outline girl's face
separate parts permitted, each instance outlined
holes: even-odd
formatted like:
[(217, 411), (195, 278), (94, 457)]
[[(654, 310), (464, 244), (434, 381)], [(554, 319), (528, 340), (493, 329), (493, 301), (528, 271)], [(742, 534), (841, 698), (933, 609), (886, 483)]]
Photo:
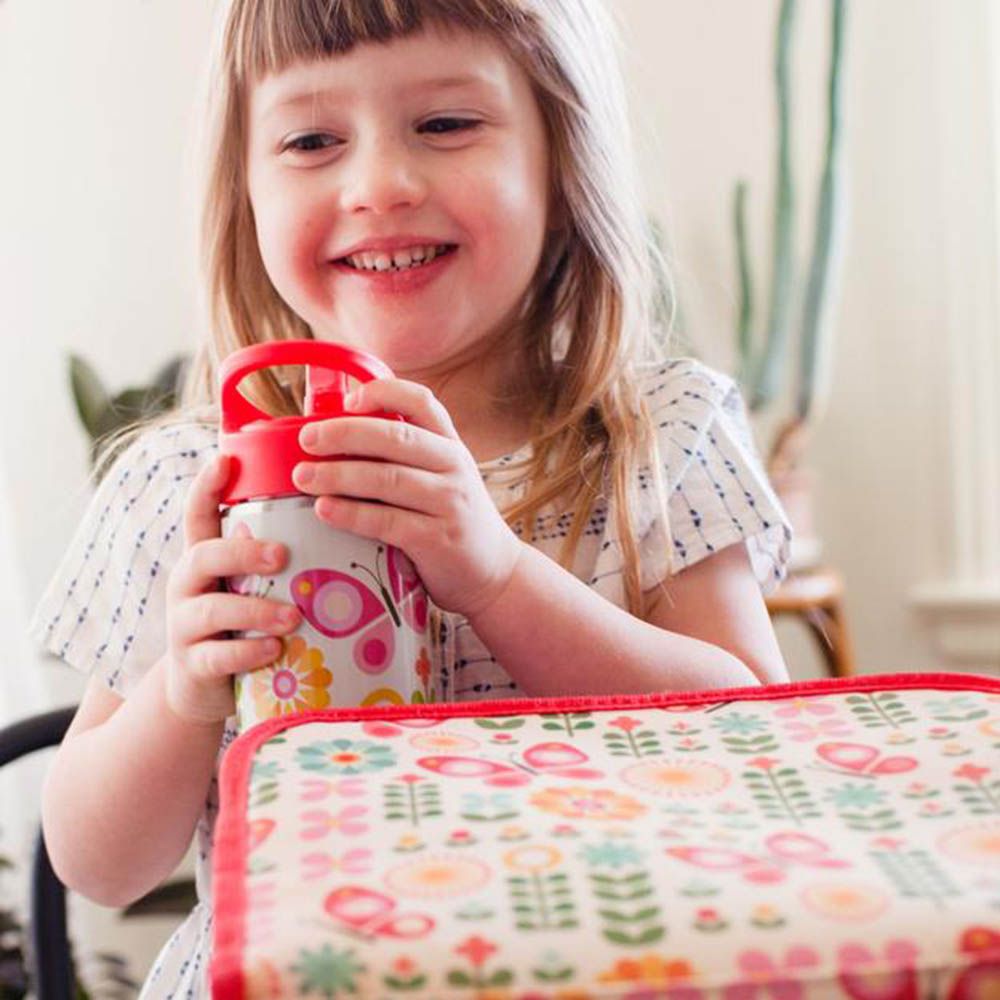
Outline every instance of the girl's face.
[(261, 255), (270, 279), (286, 303), (310, 325), (316, 338), (337, 340), (375, 354), (403, 376), (447, 367), (449, 359), (474, 357), (476, 346), (511, 322), (537, 268), (546, 233), (549, 168), (544, 122), (526, 75), (501, 46), (483, 33), (428, 31), (382, 44), (362, 44), (346, 54), (294, 66), (258, 81), (250, 93), (247, 175)]

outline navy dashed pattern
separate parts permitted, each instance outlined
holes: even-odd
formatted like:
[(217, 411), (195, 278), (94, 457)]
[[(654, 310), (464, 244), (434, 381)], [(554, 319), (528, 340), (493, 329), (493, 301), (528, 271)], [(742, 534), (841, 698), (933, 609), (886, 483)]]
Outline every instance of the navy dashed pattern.
[[(641, 583), (645, 589), (732, 544), (745, 543), (756, 576), (764, 592), (773, 590), (785, 574), (792, 532), (755, 452), (741, 396), (731, 379), (692, 359), (679, 359), (648, 367), (642, 374), (642, 391), (656, 425), (668, 501), (670, 543), (663, 525), (657, 518), (652, 472), (647, 468), (638, 472), (643, 504), (633, 513), (640, 543)], [(441, 612), (445, 657), (450, 666), (446, 696), (452, 700), (510, 697), (517, 694), (517, 686), (461, 618)], [(573, 569), (576, 575), (608, 600), (624, 608), (623, 557), (608, 504), (600, 503), (594, 510), (580, 540)], [(525, 450), (481, 466), (484, 481), (500, 508), (523, 495), (523, 486), (508, 469), (527, 456)], [(530, 543), (555, 558), (572, 524), (570, 514), (552, 512), (536, 518)]]
[[(86, 674), (95, 670), (123, 698), (166, 648), (163, 612), (167, 576), (183, 550), (182, 511), (187, 488), (201, 466), (217, 452), (215, 428), (192, 424), (150, 432), (120, 457), (102, 482), (34, 617), (30, 631), (39, 644)], [(756, 457), (741, 400), (731, 380), (692, 360), (678, 360), (651, 367), (643, 374), (644, 392), (656, 423), (668, 497), (671, 544), (656, 516), (650, 469), (639, 472), (643, 502), (634, 515), (640, 540), (641, 572), (644, 589), (733, 543), (745, 542), (757, 577), (765, 592), (777, 585), (785, 571), (791, 534), (788, 524)], [(144, 986), (140, 999), (208, 996), (206, 976), (211, 937), (210, 857), (218, 799), (217, 779), (213, 778), (196, 833), (196, 876), (200, 902), (165, 945)], [(446, 697), (456, 700), (516, 697), (519, 689), (462, 618), (434, 609), (442, 653), (437, 668)], [(603, 503), (591, 515), (576, 552), (574, 572), (609, 601), (624, 607), (621, 548), (614, 531), (614, 513)], [(526, 454), (519, 452), (480, 466), (487, 488), (500, 507), (522, 494), (514, 464)], [(540, 514), (532, 526), (530, 543), (555, 557), (572, 525), (571, 515), (557, 511)], [(233, 720), (228, 719), (218, 756), (236, 736)]]

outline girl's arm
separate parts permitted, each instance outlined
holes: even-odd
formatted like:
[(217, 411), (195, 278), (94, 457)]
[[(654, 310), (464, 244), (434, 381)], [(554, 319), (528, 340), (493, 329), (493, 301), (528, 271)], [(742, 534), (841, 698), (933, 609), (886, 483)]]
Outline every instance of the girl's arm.
[(757, 580), (753, 572), (745, 543), (734, 543), (665, 580), (647, 595), (646, 620), (663, 629), (677, 632), (712, 643), (731, 652), (750, 668), (760, 682), (766, 684), (788, 682), (789, 675)]
[(775, 683), (789, 678), (743, 544), (736, 544), (671, 577), (654, 595), (647, 621), (642, 621), (613, 605), (540, 552), (526, 545), (505, 590), (486, 609), (470, 618), (471, 627), (524, 691), (536, 696), (681, 690)]
[[(169, 874), (186, 851), (208, 790), (226, 719), (234, 710), (232, 675), (271, 663), (281, 646), (274, 637), (296, 629), (301, 616), (294, 606), (275, 600), (219, 592), (219, 577), (278, 571), (288, 559), (286, 547), (244, 537), (220, 538), (219, 499), (228, 474), (227, 459), (218, 459), (203, 468), (189, 490), (184, 509), (185, 551), (169, 575), (165, 613), (168, 649), (125, 700), (110, 692), (102, 678), (94, 678), (47, 775), (43, 792), (42, 823), (54, 870), (65, 884), (100, 903), (120, 907), (142, 896)], [(224, 638), (225, 632), (246, 630), (271, 634), (263, 638)]]
[(54, 870), (64, 884), (101, 905), (121, 907), (141, 897), (172, 872), (187, 849), (204, 802), (222, 737), (223, 723), (203, 724), (186, 722), (171, 710), (165, 697), (164, 664), (162, 659), (150, 669), (126, 701), (114, 694), (101, 676), (90, 679), (82, 702), (46, 776), (42, 801), (42, 821), (46, 844)]

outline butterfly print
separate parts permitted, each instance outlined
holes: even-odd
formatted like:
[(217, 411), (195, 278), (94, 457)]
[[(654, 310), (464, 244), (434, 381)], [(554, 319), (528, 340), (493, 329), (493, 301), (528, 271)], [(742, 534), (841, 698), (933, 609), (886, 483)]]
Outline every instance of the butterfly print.
[(837, 771), (865, 776), (874, 776), (904, 773), (912, 770), (918, 766), (918, 762), (913, 756), (882, 756), (876, 747), (863, 744), (843, 742), (830, 742), (817, 745), (816, 752), (821, 759), (834, 766)]
[(525, 750), (520, 761), (512, 758), (513, 764), (502, 763), (484, 758), (452, 755), (436, 755), (417, 759), (416, 763), (426, 769), (447, 777), (462, 778), (481, 778), (484, 784), (496, 787), (516, 787), (529, 783), (533, 777), (541, 774), (576, 779), (595, 779), (604, 777), (604, 772), (595, 769), (579, 766), (589, 761), (588, 756), (570, 745), (556, 742), (548, 742), (535, 745)]
[(697, 847), (674, 847), (665, 849), (667, 854), (707, 870), (726, 871), (739, 871), (747, 881), (757, 883), (771, 883), (785, 879), (785, 870), (792, 865), (803, 865), (822, 868), (840, 868), (849, 867), (849, 863), (829, 856), (829, 847), (819, 839), (809, 835), (789, 832), (772, 834), (764, 840), (765, 852), (758, 856), (728, 849)]
[[(374, 675), (383, 672), (392, 664), (396, 645), (396, 632), (404, 626), (421, 635), (427, 624), (428, 608), (426, 593), (411, 561), (398, 548), (379, 545), (376, 552), (374, 569), (351, 561), (349, 568), (367, 574), (371, 579), (371, 585), (356, 576), (338, 570), (318, 568), (299, 572), (290, 582), (291, 597), (309, 623), (321, 633), (333, 638), (358, 635), (352, 653), (355, 665), (363, 672)], [(388, 587), (383, 579), (381, 561), (384, 554)]]
[(324, 909), (337, 923), (342, 930), (368, 938), (385, 937), (404, 939), (414, 939), (427, 935), (435, 926), (434, 918), (421, 914), (409, 913), (395, 914), (396, 901), (388, 896), (357, 885), (346, 885), (333, 890), (324, 900)]

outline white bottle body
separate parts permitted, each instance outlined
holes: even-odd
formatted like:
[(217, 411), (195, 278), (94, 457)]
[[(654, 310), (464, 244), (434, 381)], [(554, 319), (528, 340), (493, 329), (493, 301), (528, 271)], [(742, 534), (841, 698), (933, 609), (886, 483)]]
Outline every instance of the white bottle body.
[(230, 537), (243, 524), (251, 537), (284, 543), (290, 555), (283, 571), (270, 575), (229, 578), (228, 590), (295, 603), (304, 617), (299, 628), (282, 639), (282, 653), (273, 664), (236, 677), (236, 710), (240, 732), (266, 719), (292, 712), (335, 707), (420, 703), (434, 700), (433, 634), (428, 597), (410, 560), (399, 549), (332, 528), (316, 517), (313, 498), (302, 495), (245, 501), (223, 511), (223, 536)]

